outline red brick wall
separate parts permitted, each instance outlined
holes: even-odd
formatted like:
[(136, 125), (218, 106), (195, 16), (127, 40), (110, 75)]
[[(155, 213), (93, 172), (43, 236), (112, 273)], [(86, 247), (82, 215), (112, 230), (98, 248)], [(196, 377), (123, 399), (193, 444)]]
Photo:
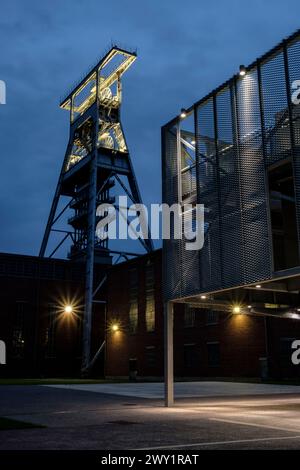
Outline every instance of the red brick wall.
[[(206, 311), (201, 309), (196, 309), (195, 326), (191, 328), (184, 328), (183, 323), (184, 305), (175, 306), (174, 329), (174, 363), (175, 375), (183, 377), (186, 376), (233, 376), (258, 376), (260, 372), (259, 365), (259, 358), (265, 355), (263, 319), (244, 315), (232, 315), (220, 312), (219, 317), (219, 322), (215, 325), (206, 325)], [(208, 358), (207, 343), (218, 342), (220, 349), (220, 367), (208, 366)], [(195, 366), (191, 368), (185, 368), (184, 361), (184, 344), (194, 344), (197, 357)]]
[[(121, 325), (121, 331), (114, 333), (108, 330), (107, 337), (106, 362), (106, 374), (109, 376), (124, 376), (128, 377), (129, 371), (129, 358), (137, 358), (137, 365), (139, 374), (146, 376), (158, 376), (163, 374), (163, 362), (161, 359), (163, 356), (163, 325), (162, 306), (161, 283), (161, 252), (157, 251), (152, 254), (113, 267), (110, 272), (108, 282), (108, 294), (107, 317), (108, 323), (115, 321), (119, 321)], [(147, 332), (145, 322), (145, 265), (150, 258), (153, 263), (155, 272), (155, 303), (156, 309), (155, 328), (155, 332)], [(138, 303), (139, 315), (137, 333), (132, 335), (128, 330), (129, 306), (129, 268), (135, 266), (138, 268)], [(157, 358), (155, 367), (149, 366), (145, 358), (145, 348), (155, 346), (155, 354)]]
[[(8, 365), (0, 368), (0, 375), (21, 376), (80, 376), (82, 337), (77, 325), (82, 321), (84, 286), (84, 273), (76, 280), (72, 278), (72, 264), (55, 260), (47, 261), (50, 266), (62, 268), (66, 265), (66, 278), (52, 279), (35, 276), (16, 276), (0, 275), (0, 339), (6, 341)], [(106, 337), (105, 354), (101, 355), (95, 366), (93, 373), (97, 376), (102, 376), (104, 372), (104, 357), (106, 357), (105, 372), (107, 376), (129, 376), (129, 359), (136, 358), (139, 377), (163, 377), (163, 314), (161, 276), (161, 250), (112, 267), (109, 272), (107, 285), (98, 294), (97, 299), (107, 299), (107, 308), (102, 304), (95, 304), (93, 310), (92, 345), (92, 357)], [(271, 376), (276, 378), (289, 377), (300, 377), (300, 366), (292, 366), (290, 358), (292, 352), (287, 348), (283, 357), (283, 346), (285, 342), (294, 339), (300, 339), (300, 321), (291, 319), (264, 318), (245, 315), (220, 314), (219, 321), (216, 325), (207, 325), (206, 312), (202, 309), (197, 309), (194, 327), (184, 328), (184, 305), (179, 303), (175, 306), (174, 323), (174, 341), (175, 375), (179, 377), (242, 377), (260, 376), (260, 367), (259, 358), (266, 356), (265, 341), (266, 336), (269, 355), (269, 365)], [(51, 358), (45, 356), (45, 338), (49, 319), (48, 304), (62, 302), (65, 298), (73, 299), (78, 305), (78, 322), (73, 315), (70, 319), (64, 317), (58, 323), (55, 344), (55, 357)], [(155, 283), (154, 288), (156, 309), (155, 332), (147, 332), (145, 322), (145, 268), (150, 259), (155, 266)], [(24, 357), (19, 359), (12, 356), (12, 335), (16, 301), (26, 301), (26, 315), (24, 329)], [(138, 270), (138, 294), (139, 320), (136, 334), (130, 334), (128, 327), (129, 299), (129, 271), (135, 265)], [(219, 342), (220, 354), (219, 366), (208, 364), (208, 344)], [(6, 255), (8, 262), (39, 263), (38, 258)], [(185, 345), (193, 345), (193, 364), (189, 366), (184, 360), (185, 354)], [(120, 324), (119, 332), (112, 332), (110, 328), (105, 326), (105, 316), (109, 325), (115, 322)], [(103, 273), (99, 271), (96, 275), (96, 281), (100, 281)]]
[[(195, 325), (191, 328), (184, 328), (184, 304), (176, 304), (174, 310), (174, 372), (177, 377), (260, 377), (261, 372), (260, 359), (266, 356), (266, 350), (265, 339), (266, 335), (264, 318), (247, 315), (233, 315), (226, 313), (220, 313), (219, 322), (215, 325), (207, 325), (206, 314), (205, 310), (200, 309), (196, 310)], [(115, 317), (123, 323), (123, 330), (117, 334), (108, 334), (107, 341), (107, 354), (106, 375), (111, 376), (129, 376), (129, 358), (137, 358), (139, 376), (163, 377), (163, 309), (161, 297), (161, 250), (151, 255), (155, 263), (156, 269), (156, 328), (154, 333), (146, 333), (144, 320), (145, 316), (145, 299), (144, 278), (145, 266), (149, 256), (146, 256), (112, 268), (109, 278), (108, 287), (108, 319)], [(280, 367), (280, 337), (300, 337), (300, 321), (294, 321), (287, 319), (282, 320), (268, 317), (267, 322), (267, 329), (270, 373), (274, 376), (282, 377), (286, 374), (293, 375)], [(128, 331), (129, 291), (128, 277), (129, 267), (136, 265), (139, 269), (139, 323), (137, 335), (131, 335)], [(210, 366), (208, 362), (208, 342), (218, 342), (220, 350), (220, 366)], [(184, 345), (194, 345), (195, 355), (195, 362), (190, 368), (184, 364)], [(147, 346), (155, 346), (156, 362), (154, 367), (147, 366), (146, 353)]]

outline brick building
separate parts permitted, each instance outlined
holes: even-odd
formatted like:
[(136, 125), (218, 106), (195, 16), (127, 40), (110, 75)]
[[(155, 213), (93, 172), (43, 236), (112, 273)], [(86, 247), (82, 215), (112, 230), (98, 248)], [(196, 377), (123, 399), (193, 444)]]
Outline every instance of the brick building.
[[(300, 375), (297, 366), (293, 366), (290, 359), (291, 353), (290, 345), (292, 340), (300, 336), (300, 320), (295, 318), (278, 318), (267, 315), (235, 314), (229, 311), (195, 308), (183, 303), (175, 303), (174, 308), (174, 372), (176, 377), (261, 377), (263, 359), (268, 355), (269, 375), (275, 377), (288, 377)], [(107, 319), (106, 376), (123, 376), (134, 375), (134, 370), (140, 377), (163, 377), (163, 313), (161, 271), (162, 257), (161, 249), (151, 254), (114, 266), (109, 275), (108, 290)], [(261, 304), (271, 300), (272, 295), (265, 292), (253, 292), (252, 300)], [(119, 325), (118, 331), (113, 331), (112, 325)], [(232, 293), (228, 300), (228, 305), (231, 305)], [(240, 293), (237, 289), (235, 299), (239, 297)]]
[[(68, 261), (10, 254), (0, 254), (0, 298), (1, 302), (0, 321), (0, 339), (5, 341), (7, 349), (7, 365), (0, 367), (0, 376), (23, 377), (75, 377), (80, 375), (82, 336), (82, 321), (84, 286), (84, 265)], [(174, 356), (175, 376), (183, 378), (192, 377), (259, 377), (261, 373), (261, 358), (268, 356), (270, 376), (283, 378), (299, 375), (298, 367), (291, 364), (290, 342), (300, 336), (300, 321), (292, 318), (276, 318), (267, 316), (241, 315), (207, 309), (201, 309), (178, 303), (175, 307), (174, 326)], [(152, 253), (113, 266), (109, 269), (106, 288), (99, 295), (108, 304), (96, 304), (94, 311), (92, 336), (92, 350), (93, 356), (106, 338), (106, 347), (95, 364), (93, 372), (94, 376), (131, 377), (163, 378), (163, 313), (161, 272), (162, 256), (161, 249)], [(71, 315), (64, 314), (64, 307), (72, 303), (74, 311)], [(256, 296), (266, 297), (267, 293), (255, 292)], [(98, 277), (103, 275), (102, 268), (97, 267)], [(115, 324), (119, 328), (114, 331)]]
[[(1, 304), (0, 319), (0, 339), (6, 343), (7, 366), (0, 366), (0, 376), (74, 376), (80, 373), (82, 331), (82, 312), (84, 289), (84, 265), (63, 260), (55, 259), (46, 259), (30, 256), (0, 253), (0, 300)], [(94, 352), (99, 346), (100, 339), (104, 337), (104, 305), (97, 305), (95, 309), (92, 348)], [(71, 315), (64, 314), (64, 306), (72, 303), (74, 310)], [(100, 360), (99, 369), (103, 372), (103, 365)]]

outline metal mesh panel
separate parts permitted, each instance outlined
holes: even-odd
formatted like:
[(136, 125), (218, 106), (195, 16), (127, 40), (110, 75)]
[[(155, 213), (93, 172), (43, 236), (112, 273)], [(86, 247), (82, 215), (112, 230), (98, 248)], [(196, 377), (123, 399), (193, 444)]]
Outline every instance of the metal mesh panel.
[(208, 101), (198, 107), (196, 112), (197, 118), (197, 147), (199, 171), (199, 194), (198, 201), (205, 206), (205, 239), (203, 248), (199, 251), (200, 261), (200, 278), (201, 290), (204, 291), (215, 289), (220, 285), (221, 281), (220, 244), (219, 204), (218, 191), (218, 176), (216, 144), (214, 110), (213, 100), (209, 99)]
[(287, 99), (285, 78), (283, 53), (279, 52), (261, 65), (262, 86), (262, 90), (264, 113), (264, 120), (266, 145), (267, 157), (266, 155), (267, 164), (271, 164), (287, 157), (291, 155), (291, 145), (289, 127), (289, 121), (287, 105)]
[(220, 190), (219, 188), (221, 220), (221, 258), (223, 277), (223, 282), (227, 287), (240, 284), (242, 277), (242, 246), (241, 242), (242, 238), (240, 202), (239, 191), (239, 175), (238, 154), (235, 136), (236, 132), (235, 127), (235, 114), (233, 114), (233, 108), (234, 100), (232, 87), (227, 87), (219, 93), (216, 98), (218, 145), (219, 177)]
[[(194, 200), (205, 205), (205, 246), (198, 252), (186, 253), (183, 242), (173, 241), (164, 244), (165, 263), (174, 272), (168, 281), (168, 299), (181, 297), (250, 284), (273, 278), (272, 231), (269, 200), (268, 172), (281, 162), (292, 161), (294, 179), (299, 240), (300, 204), (300, 31), (251, 65), (243, 77), (235, 76), (194, 106), (196, 121), (196, 167), (181, 176), (179, 160), (175, 163), (175, 152), (170, 142), (164, 146), (164, 202), (172, 203), (193, 195)], [(179, 148), (179, 144), (173, 136), (173, 146)]]
[(270, 277), (271, 273), (270, 241), (269, 237), (267, 207), (267, 197), (265, 179), (265, 171), (261, 127), (261, 118), (257, 70), (254, 69), (237, 82), (237, 111), (239, 163), (241, 208), (242, 218), (242, 242), (244, 255), (242, 260), (243, 266), (243, 283), (250, 283)]
[(181, 218), (182, 228), (181, 257), (182, 261), (181, 270), (181, 274), (182, 292), (186, 295), (191, 295), (198, 292), (199, 287), (199, 256), (197, 250), (188, 250), (187, 246), (193, 241), (185, 235), (191, 236), (190, 232), (196, 228), (196, 213), (193, 208), (196, 201), (196, 187), (197, 177), (195, 143), (196, 143), (195, 134), (195, 125), (194, 112), (180, 121), (180, 127), (179, 143), (180, 155), (181, 181), (180, 187), (181, 191), (179, 199), (182, 213)]
[[(188, 295), (197, 294), (199, 290), (199, 250), (186, 250), (186, 241), (184, 237), (181, 243), (181, 254), (182, 258), (181, 275), (181, 282), (183, 295)], [(188, 219), (191, 223), (194, 216), (194, 211), (183, 212), (183, 222)]]
[[(163, 202), (170, 206), (178, 202), (179, 194), (179, 184), (180, 178), (178, 160), (178, 126), (172, 126), (169, 128), (164, 128), (162, 133), (163, 147), (163, 169), (162, 173), (163, 183)], [(163, 267), (164, 289), (164, 295), (167, 299), (181, 296), (182, 268), (182, 252), (181, 241), (171, 237), (171, 240), (163, 240)], [(173, 228), (171, 223), (171, 233)]]
[(298, 229), (298, 239), (299, 241), (300, 227), (300, 86), (300, 82), (296, 82), (300, 80), (300, 40), (298, 37), (287, 49), (288, 68), (289, 84), (289, 90), (291, 98), (290, 108), (292, 120), (292, 132), (293, 140), (292, 144), (293, 154), (293, 161), (294, 179), (296, 202), (297, 221)]

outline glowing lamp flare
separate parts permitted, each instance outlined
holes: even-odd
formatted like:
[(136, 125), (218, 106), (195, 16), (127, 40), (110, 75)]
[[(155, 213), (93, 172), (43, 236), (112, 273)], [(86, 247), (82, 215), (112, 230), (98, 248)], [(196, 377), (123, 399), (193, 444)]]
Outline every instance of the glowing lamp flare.
[(239, 75), (241, 76), (245, 76), (246, 74), (246, 69), (244, 65), (240, 65), (239, 70)]
[(182, 108), (180, 114), (180, 116), (183, 120), (187, 115), (187, 113), (185, 109), (183, 108)]
[(239, 306), (234, 306), (233, 309), (233, 313), (238, 314), (242, 311), (241, 310)]
[(67, 314), (71, 314), (73, 311), (73, 307), (70, 305), (66, 305), (64, 309), (64, 312)]

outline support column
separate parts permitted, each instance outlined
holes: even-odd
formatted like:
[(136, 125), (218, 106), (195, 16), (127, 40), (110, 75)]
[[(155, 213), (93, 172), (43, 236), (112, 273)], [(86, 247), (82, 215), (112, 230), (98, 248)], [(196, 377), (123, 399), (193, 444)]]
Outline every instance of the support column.
[(97, 141), (99, 133), (99, 125), (98, 106), (94, 118), (93, 145), (93, 150), (91, 156), (89, 182), (88, 219), (86, 258), (85, 296), (84, 320), (83, 325), (83, 339), (82, 362), (82, 374), (84, 375), (88, 374), (88, 370), (91, 358), (91, 342), (92, 320), (93, 315), (94, 267), (95, 234), (95, 232), (97, 189), (97, 164), (98, 152)]
[(173, 351), (174, 347), (173, 342), (173, 333), (174, 313), (173, 302), (167, 302), (164, 306), (164, 374), (165, 406), (170, 408), (174, 403), (174, 364)]

